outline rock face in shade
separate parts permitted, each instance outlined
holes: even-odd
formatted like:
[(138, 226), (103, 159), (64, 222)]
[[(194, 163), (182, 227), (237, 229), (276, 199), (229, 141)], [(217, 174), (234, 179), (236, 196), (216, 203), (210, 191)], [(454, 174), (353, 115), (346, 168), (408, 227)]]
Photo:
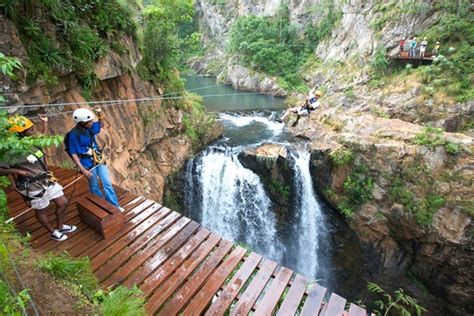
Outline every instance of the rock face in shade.
[[(139, 194), (143, 194), (161, 202), (166, 177), (183, 166), (185, 161), (194, 151), (191, 141), (183, 132), (182, 112), (172, 107), (166, 107), (159, 99), (145, 102), (129, 102), (103, 108), (108, 124), (98, 138), (99, 144), (105, 148), (108, 168), (114, 183)], [(58, 74), (58, 84), (50, 86), (40, 81), (29, 84), (25, 83), (25, 74), (20, 72), (18, 81), (5, 80), (5, 84), (1, 86), (1, 91), (7, 98), (10, 104), (74, 103), (70, 105), (48, 108), (50, 132), (63, 135), (74, 126), (71, 113), (59, 114), (59, 112), (71, 112), (84, 104), (73, 104), (84, 102), (83, 91), (75, 73), (68, 72)], [(129, 48), (128, 53), (121, 55), (112, 50), (96, 62), (94, 72), (99, 79), (99, 84), (92, 92), (93, 100), (132, 100), (161, 95), (165, 92), (146, 81), (141, 80), (133, 70), (141, 58), (138, 48), (130, 36), (124, 36), (119, 39), (120, 44)], [(0, 43), (3, 53), (8, 56), (17, 56), (25, 64), (27, 54), (14, 25), (2, 15), (0, 15), (0, 24), (5, 31), (0, 36)], [(60, 146), (57, 150), (48, 150), (48, 160), (50, 164), (57, 165), (73, 163)], [(219, 136), (219, 129), (214, 129), (214, 135), (209, 135), (205, 143)], [(34, 115), (41, 108), (32, 108), (28, 115)], [(23, 110), (18, 112), (26, 114)]]

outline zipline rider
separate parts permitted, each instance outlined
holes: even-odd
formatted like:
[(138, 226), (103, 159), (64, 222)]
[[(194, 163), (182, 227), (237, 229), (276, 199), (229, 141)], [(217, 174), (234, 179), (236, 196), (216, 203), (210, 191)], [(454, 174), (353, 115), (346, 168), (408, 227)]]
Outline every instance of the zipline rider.
[[(14, 181), (15, 189), (24, 197), (25, 201), (31, 208), (35, 210), (35, 215), (39, 223), (49, 231), (51, 239), (58, 241), (63, 241), (67, 239), (65, 233), (69, 233), (76, 230), (76, 226), (64, 224), (66, 213), (66, 209), (68, 202), (63, 192), (63, 187), (56, 180), (47, 167), (44, 152), (37, 148), (36, 149), (16, 159), (13, 163), (0, 162), (0, 175), (10, 175), (14, 177)], [(10, 126), (8, 132), (14, 133), (20, 138), (33, 136), (35, 132), (32, 121), (23, 116), (15, 116), (8, 119)], [(54, 228), (50, 225), (47, 214), (47, 209), (52, 200), (56, 205), (55, 211), (58, 227)], [(39, 115), (43, 125), (42, 132), (46, 135), (48, 118), (44, 115)]]
[[(123, 208), (119, 205), (118, 200), (109, 175), (108, 170), (96, 140), (96, 137), (100, 132), (104, 122), (104, 115), (99, 107), (94, 107), (96, 115), (87, 108), (80, 108), (75, 110), (72, 115), (74, 120), (77, 124), (65, 137), (65, 142), (66, 150), (82, 174), (88, 178), (90, 192), (102, 198), (105, 197), (99, 186), (99, 179), (102, 184), (106, 200), (118, 208), (123, 212)], [(94, 166), (98, 166), (95, 169), (91, 170)], [(93, 121), (97, 117), (98, 121)]]
[(309, 91), (309, 92), (304, 104), (300, 108), (299, 106), (290, 108), (287, 110), (281, 118), (275, 121), (282, 122), (290, 113), (294, 113), (298, 115), (298, 117), (303, 116), (307, 116), (312, 112), (318, 108), (320, 106), (319, 99), (322, 95), (322, 92), (318, 90), (316, 92), (314, 88)]

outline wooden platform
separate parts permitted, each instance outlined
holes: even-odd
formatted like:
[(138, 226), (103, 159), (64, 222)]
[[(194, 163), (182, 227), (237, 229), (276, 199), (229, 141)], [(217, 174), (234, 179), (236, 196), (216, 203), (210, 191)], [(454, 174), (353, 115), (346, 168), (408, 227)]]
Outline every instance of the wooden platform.
[[(15, 221), (20, 232), (31, 234), (31, 246), (41, 252), (56, 251), (67, 251), (74, 256), (90, 256), (92, 269), (103, 287), (113, 287), (121, 284), (130, 287), (136, 284), (143, 292), (146, 298), (146, 309), (149, 314), (170, 315), (181, 313), (185, 315), (246, 315), (251, 312), (255, 315), (345, 315), (358, 316), (367, 315), (365, 310), (353, 304), (347, 304), (345, 299), (317, 284), (309, 282), (306, 278), (259, 255), (234, 244), (209, 231), (197, 223), (152, 201), (117, 188), (120, 204), (125, 207), (125, 228), (106, 240), (81, 222), (77, 214), (75, 200), (89, 190), (84, 178), (77, 185), (66, 190), (66, 196), (71, 198), (68, 210), (66, 223), (75, 225), (79, 228), (64, 243), (50, 240), (47, 231), (38, 224), (32, 211)], [(8, 204), (11, 216), (18, 214), (26, 208), (21, 198), (16, 192), (8, 190)], [(75, 171), (55, 168), (55, 173), (63, 185), (75, 179)], [(50, 220), (54, 223), (54, 212), (50, 212)]]

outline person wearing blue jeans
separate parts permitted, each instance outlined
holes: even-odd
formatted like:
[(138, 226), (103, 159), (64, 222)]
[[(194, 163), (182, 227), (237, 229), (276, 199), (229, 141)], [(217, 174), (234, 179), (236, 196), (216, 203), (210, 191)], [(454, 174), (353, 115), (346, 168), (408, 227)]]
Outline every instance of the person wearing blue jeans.
[[(105, 164), (101, 163), (101, 153), (96, 141), (96, 136), (100, 133), (103, 122), (103, 115), (99, 107), (94, 109), (97, 114), (98, 121), (93, 121), (96, 116), (90, 109), (80, 108), (73, 111), (73, 119), (77, 124), (65, 137), (66, 150), (69, 154), (83, 175), (88, 177), (90, 192), (102, 198), (104, 197), (107, 201), (123, 211), (118, 202), (116, 194), (111, 182), (108, 170)], [(104, 192), (102, 192), (99, 183), (99, 179), (102, 184)]]

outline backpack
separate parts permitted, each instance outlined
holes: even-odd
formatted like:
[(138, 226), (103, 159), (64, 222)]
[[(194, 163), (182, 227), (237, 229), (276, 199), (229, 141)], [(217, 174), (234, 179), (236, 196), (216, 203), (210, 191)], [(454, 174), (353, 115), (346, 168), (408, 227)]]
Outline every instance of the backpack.
[(75, 127), (68, 132), (66, 134), (63, 141), (64, 143), (64, 147), (67, 154), (72, 158), (72, 156), (70, 152), (69, 143), (71, 134), (74, 132), (75, 132), (76, 128)]

